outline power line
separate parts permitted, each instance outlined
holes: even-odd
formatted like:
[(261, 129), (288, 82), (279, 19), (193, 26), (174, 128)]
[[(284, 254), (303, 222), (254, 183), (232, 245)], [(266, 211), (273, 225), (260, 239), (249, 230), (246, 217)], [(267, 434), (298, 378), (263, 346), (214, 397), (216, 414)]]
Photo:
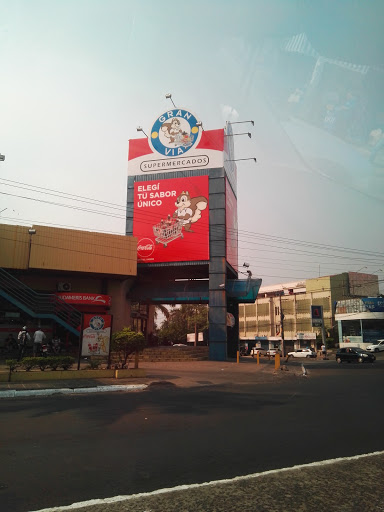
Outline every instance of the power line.
[(50, 195), (56, 195), (53, 193), (64, 196), (71, 196), (67, 199), (75, 198), (76, 200), (79, 199), (99, 203), (107, 207), (111, 207), (111, 206), (120, 208), (124, 208), (124, 205), (119, 205), (114, 203), (103, 201), (96, 199), (74, 194), (38, 186), (21, 182), (10, 180), (4, 178), (0, 178), (1, 182), (7, 182), (17, 184), (15, 185), (11, 185), (7, 183), (2, 183), (2, 184), (15, 187), (19, 188), (23, 188), (27, 190), (32, 189), (37, 189), (36, 192), (38, 192), (41, 190), (48, 193)]
[[(282, 279), (307, 279), (305, 276), (295, 277), (276, 275), (269, 275), (259, 271), (259, 269), (266, 268), (275, 268), (272, 266), (264, 266), (259, 264), (258, 261), (261, 259), (266, 259), (270, 262), (271, 258), (264, 258), (259, 256), (255, 265), (257, 269), (257, 275), (260, 277), (270, 277)], [(287, 266), (293, 267), (302, 264), (313, 266), (318, 264), (318, 261), (313, 262), (307, 261), (294, 262), (291, 264), (286, 262), (286, 260), (276, 259), (274, 261), (284, 261)], [(312, 269), (299, 269), (304, 273), (313, 273)], [(110, 241), (107, 246), (100, 244), (92, 244), (90, 245), (101, 247), (110, 247)], [(294, 271), (294, 268), (289, 269), (279, 266), (278, 267), (279, 271), (284, 270)], [(45, 235), (44, 238), (54, 239), (58, 240), (61, 238)], [(118, 233), (104, 232), (107, 234), (111, 234), (121, 236), (125, 236), (124, 234)], [(61, 227), (66, 228), (76, 228), (76, 226), (71, 226), (61, 225)], [(350, 263), (340, 263), (339, 261), (338, 265), (345, 265), (350, 267)], [(247, 256), (245, 259), (251, 261), (255, 258)], [(30, 220), (31, 224), (36, 224), (36, 221), (31, 221)], [(325, 267), (328, 266), (322, 262), (322, 266)], [(344, 270), (340, 270), (339, 273), (345, 272)], [(17, 219), (20, 220), (28, 221), (24, 219)], [(84, 235), (79, 234), (80, 237)], [(4, 219), (8, 219), (6, 216)], [(101, 233), (98, 230), (97, 233)], [(80, 228), (83, 229), (87, 228)]]
[[(298, 240), (279, 237), (257, 233), (254, 234), (248, 231), (244, 231), (247, 238), (260, 238), (263, 240), (268, 240), (282, 244), (293, 244), (297, 245), (303, 244), (304, 246), (316, 248), (323, 248), (326, 250), (332, 250), (348, 252), (370, 256), (378, 255), (380, 257), (384, 257), (382, 254), (372, 251), (360, 251), (355, 249), (319, 244)], [(94, 213), (109, 217), (122, 219), (127, 217), (120, 216), (116, 214), (97, 211), (72, 205), (67, 205), (34, 198), (30, 198), (23, 196), (1, 192), (3, 194), (46, 203), (56, 206), (60, 206), (82, 211), (89, 213)], [(346, 259), (381, 265), (379, 261), (371, 259), (355, 258), (349, 258), (344, 256), (314, 253), (308, 251), (298, 250), (290, 248), (284, 248), (285, 251), (309, 255), (314, 255), (318, 260), (319, 257)], [(270, 252), (281, 252), (282, 248), (276, 245), (264, 244), (257, 242), (253, 242), (246, 239), (244, 243), (249, 243), (253, 245), (272, 247), (278, 249), (278, 251), (267, 251)], [(136, 218), (140, 217), (154, 218), (154, 214), (141, 212), (136, 214)], [(208, 226), (208, 221), (204, 221), (199, 224)], [(73, 196), (77, 198), (86, 198), (83, 196)], [(211, 230), (215, 230), (215, 226), (211, 226)], [(150, 222), (142, 222), (143, 225)], [(246, 249), (243, 246), (238, 249)], [(42, 187), (37, 187), (48, 191)], [(239, 234), (243, 233), (240, 229)], [(244, 241), (241, 237), (240, 242)], [(117, 208), (123, 208), (121, 205)], [(264, 249), (258, 249), (260, 252)], [(90, 201), (98, 201), (92, 199)]]
[[(289, 238), (283, 237), (277, 237), (273, 235), (242, 230), (232, 231), (248, 238), (256, 238), (267, 241), (271, 241), (277, 243), (299, 244), (313, 248), (317, 248), (335, 250), (346, 252), (350, 252), (369, 255), (384, 257), (384, 253), (379, 253), (375, 251), (362, 251), (358, 249), (339, 246), (335, 246), (327, 244), (322, 244)], [(25, 190), (32, 187), (49, 193), (50, 195), (61, 194), (67, 196), (66, 199), (75, 200), (80, 199), (85, 200), (89, 204), (98, 203), (104, 206), (103, 207), (116, 209), (124, 211), (133, 209), (123, 205), (119, 205), (114, 203), (110, 203), (87, 197), (36, 186), (11, 180), (8, 180), (1, 178), (1, 180), (23, 186)], [(78, 209), (74, 205), (66, 205), (59, 203), (48, 203), (54, 205)], [(154, 217), (155, 214), (140, 212), (136, 212), (136, 214)], [(31, 200), (36, 200), (38, 199), (14, 195), (18, 197)], [(101, 213), (85, 209), (83, 210), (92, 213)], [(7, 185), (11, 187), (16, 185)], [(208, 221), (205, 222), (208, 226)], [(126, 216), (122, 217), (121, 218), (126, 218)]]
[[(382, 261), (368, 259), (358, 258), (352, 258), (344, 256), (334, 255), (320, 255), (319, 253), (315, 253), (316, 258), (322, 256), (334, 259), (334, 258), (353, 261), (357, 261), (361, 263), (365, 263), (369, 264), (380, 265)], [(253, 242), (254, 245), (265, 245), (270, 247), (274, 247), (280, 250), (276, 251), (272, 251), (258, 248), (257, 251), (272, 252), (277, 252), (281, 253), (282, 248), (277, 247), (272, 245), (264, 244), (258, 244), (257, 242)], [(284, 248), (285, 252), (289, 251), (293, 251), (294, 253), (305, 254), (315, 254), (307, 251), (297, 250), (289, 248)], [(195, 246), (196, 245), (201, 247), (206, 245), (205, 242), (195, 242)], [(48, 238), (54, 238), (59, 239), (59, 237), (44, 235)], [(253, 256), (249, 257), (246, 256), (247, 259), (253, 259)], [(243, 247), (239, 247), (239, 249), (248, 249)], [(83, 236), (80, 232), (79, 236), (80, 238)], [(102, 246), (99, 244), (94, 244), (98, 245)]]

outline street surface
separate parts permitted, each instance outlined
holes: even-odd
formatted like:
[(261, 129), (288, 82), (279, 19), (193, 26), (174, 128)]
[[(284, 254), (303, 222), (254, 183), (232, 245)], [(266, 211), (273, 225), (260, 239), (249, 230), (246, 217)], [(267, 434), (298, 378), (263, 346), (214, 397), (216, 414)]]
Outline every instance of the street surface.
[[(384, 358), (381, 353), (374, 365), (337, 365), (334, 360), (304, 361), (309, 376), (302, 378), (301, 361), (288, 361), (286, 370), (273, 371), (274, 361), (263, 360), (259, 368), (250, 357), (240, 363), (195, 363), (184, 371), (177, 364), (164, 366), (162, 379), (154, 382), (143, 392), (16, 399), (5, 399), (0, 402), (2, 425), (0, 484), (0, 510), (23, 512), (63, 506), (91, 500), (126, 496), (180, 486), (212, 482), (332, 459), (384, 451), (383, 435), (384, 415), (378, 390), (384, 386)], [(383, 511), (383, 453), (369, 457), (288, 471), (150, 496), (91, 507), (87, 505), (82, 510), (133, 511), (256, 511), (339, 510)]]

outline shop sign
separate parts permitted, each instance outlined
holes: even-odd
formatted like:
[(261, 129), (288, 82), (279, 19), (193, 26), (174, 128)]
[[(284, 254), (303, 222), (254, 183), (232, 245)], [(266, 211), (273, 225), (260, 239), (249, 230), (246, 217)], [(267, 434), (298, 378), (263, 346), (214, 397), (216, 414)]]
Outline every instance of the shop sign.
[(299, 340), (315, 340), (316, 338), (316, 333), (297, 333), (296, 339)]
[(323, 310), (322, 306), (313, 306), (315, 305), (311, 306), (311, 315), (312, 327), (322, 327), (323, 323)]
[(224, 148), (224, 129), (203, 131), (201, 125), (195, 115), (190, 110), (174, 108), (158, 116), (153, 124), (148, 138), (132, 139), (129, 142), (128, 165), (128, 175), (135, 175), (162, 172), (171, 172), (184, 169), (205, 168), (219, 168), (224, 166), (223, 152)]
[(361, 299), (366, 309), (371, 312), (384, 312), (384, 299), (382, 298), (363, 298)]
[(107, 295), (96, 294), (88, 293), (57, 293), (56, 295), (62, 300), (67, 303), (72, 304), (83, 305), (87, 305), (110, 306), (111, 304), (111, 296)]
[(196, 146), (200, 139), (202, 130), (197, 124), (198, 121), (193, 113), (183, 109), (173, 109), (164, 113), (156, 119), (152, 127), (149, 139), (150, 145), (154, 151), (159, 153), (164, 156), (174, 157), (183, 155)]

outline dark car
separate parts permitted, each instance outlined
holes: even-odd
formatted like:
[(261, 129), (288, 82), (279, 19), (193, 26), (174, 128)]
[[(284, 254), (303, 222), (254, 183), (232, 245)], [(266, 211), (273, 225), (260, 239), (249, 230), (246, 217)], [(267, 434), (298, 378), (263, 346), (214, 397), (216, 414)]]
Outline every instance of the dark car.
[(356, 362), (360, 363), (367, 362), (373, 363), (376, 359), (374, 355), (362, 349), (355, 347), (350, 347), (348, 348), (341, 348), (337, 351), (336, 356), (336, 360), (339, 364), (345, 361), (349, 363), (352, 362)]

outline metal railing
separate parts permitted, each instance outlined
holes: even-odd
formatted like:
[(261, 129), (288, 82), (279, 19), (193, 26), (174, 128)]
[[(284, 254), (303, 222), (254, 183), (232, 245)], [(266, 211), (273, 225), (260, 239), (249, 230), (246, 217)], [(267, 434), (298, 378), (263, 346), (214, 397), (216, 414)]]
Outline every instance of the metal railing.
[(5, 298), (26, 312), (31, 316), (37, 318), (52, 318), (76, 335), (80, 335), (81, 319), (82, 316), (80, 312), (70, 305), (66, 303), (54, 294), (39, 293), (33, 290), (0, 267), (0, 294)]

